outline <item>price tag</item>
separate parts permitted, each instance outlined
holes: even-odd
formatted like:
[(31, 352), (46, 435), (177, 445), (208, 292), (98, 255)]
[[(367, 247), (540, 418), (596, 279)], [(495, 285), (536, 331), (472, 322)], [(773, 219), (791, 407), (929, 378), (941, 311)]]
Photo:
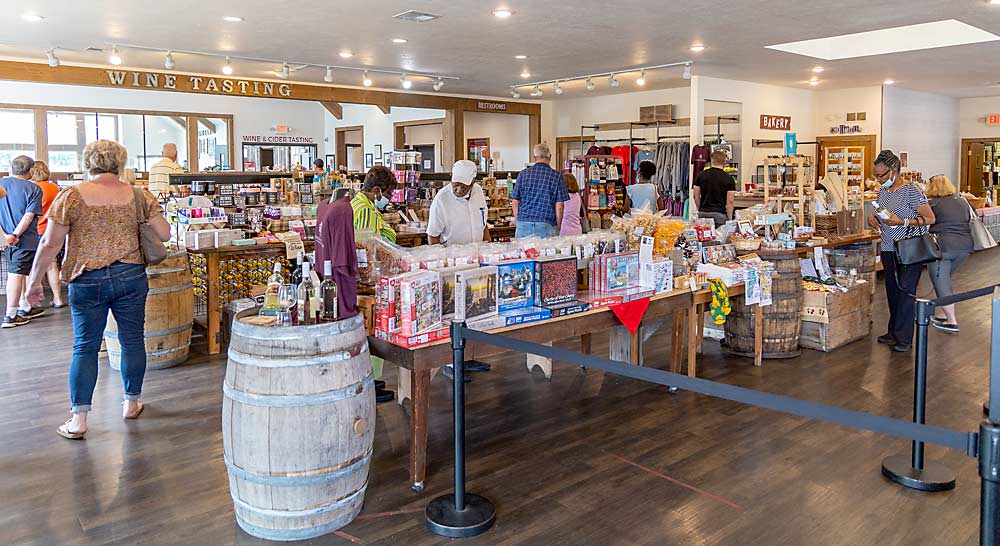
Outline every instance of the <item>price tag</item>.
[(643, 236), (641, 239), (639, 255), (639, 259), (640, 263), (646, 263), (652, 261), (654, 241), (653, 237)]
[(286, 258), (293, 261), (299, 253), (305, 254), (305, 250), (304, 245), (299, 234), (295, 232), (284, 232), (276, 234), (276, 237), (286, 245)]

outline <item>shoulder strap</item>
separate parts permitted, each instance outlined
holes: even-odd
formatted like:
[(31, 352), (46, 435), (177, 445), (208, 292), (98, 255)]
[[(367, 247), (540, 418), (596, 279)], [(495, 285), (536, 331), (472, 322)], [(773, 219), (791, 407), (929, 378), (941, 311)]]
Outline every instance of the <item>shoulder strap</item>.
[(144, 211), (143, 203), (145, 200), (139, 188), (132, 187), (134, 198), (136, 213), (136, 217), (137, 221), (141, 224), (146, 222)]

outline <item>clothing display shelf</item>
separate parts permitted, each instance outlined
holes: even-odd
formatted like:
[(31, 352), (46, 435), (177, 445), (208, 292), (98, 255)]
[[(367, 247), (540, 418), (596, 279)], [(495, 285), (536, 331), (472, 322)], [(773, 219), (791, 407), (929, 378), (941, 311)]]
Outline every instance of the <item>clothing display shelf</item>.
[(764, 184), (764, 200), (766, 204), (777, 203), (778, 213), (785, 212), (787, 205), (792, 205), (791, 212), (796, 220), (798, 226), (808, 226), (815, 227), (814, 197), (815, 185), (812, 156), (769, 156), (764, 161), (764, 171), (767, 179)]

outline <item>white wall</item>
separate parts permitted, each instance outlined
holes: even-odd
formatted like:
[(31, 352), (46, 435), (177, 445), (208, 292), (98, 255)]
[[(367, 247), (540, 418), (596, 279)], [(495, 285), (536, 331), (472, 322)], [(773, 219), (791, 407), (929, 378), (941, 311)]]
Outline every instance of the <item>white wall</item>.
[(1000, 127), (986, 125), (985, 121), (986, 115), (1000, 113), (1000, 96), (993, 97), (982, 97), (961, 99), (959, 108), (960, 124), (960, 138), (995, 138), (1000, 142)]
[[(464, 133), (466, 140), (476, 138), (490, 138), (490, 157), (496, 152), (500, 152), (500, 164), (493, 167), (498, 170), (519, 170), (525, 167), (530, 160), (529, 133), (529, 116), (483, 112), (464, 112)], [(451, 170), (448, 165), (446, 170)]]
[[(271, 127), (284, 124), (292, 128), (291, 136), (312, 137), (318, 146), (318, 152), (321, 158), (326, 150), (323, 140), (325, 109), (316, 102), (245, 97), (234, 97), (173, 92), (78, 86), (8, 81), (0, 81), (0, 102), (49, 106), (151, 110), (216, 114), (233, 114), (234, 122), (236, 168), (240, 167), (242, 152), (240, 146), (243, 135), (269, 135)], [(137, 155), (137, 151), (130, 150), (130, 156)], [(158, 147), (150, 152), (158, 154)]]
[(955, 98), (914, 91), (891, 86), (883, 88), (882, 147), (896, 152), (907, 151), (909, 155), (909, 169), (923, 173), (925, 179), (937, 174), (946, 174), (953, 180), (958, 180), (960, 136), (959, 100)]
[[(823, 91), (815, 91), (814, 98), (816, 136), (828, 136), (835, 135), (830, 128), (842, 125), (854, 126), (859, 125), (862, 129), (862, 135), (876, 135), (876, 152), (880, 149), (883, 118), (882, 105), (882, 86), (877, 86), (870, 87)], [(846, 113), (865, 112), (866, 120), (847, 122)]]
[(436, 172), (441, 172), (449, 170), (450, 166), (446, 169), (440, 164), (441, 148), (443, 137), (443, 123), (427, 125), (409, 126), (404, 128), (405, 138), (406, 145), (434, 145), (434, 154), (433, 158), (423, 157), (424, 161), (431, 159), (432, 163), (431, 171)]
[(444, 110), (416, 108), (393, 107), (388, 115), (384, 113), (375, 105), (343, 104), (343, 119), (338, 120), (324, 109), (321, 120), (325, 126), (325, 132), (329, 153), (335, 153), (335, 131), (336, 127), (364, 125), (364, 147), (363, 154), (374, 153), (375, 145), (381, 145), (383, 154), (393, 150), (395, 134), (394, 123), (398, 121), (409, 121), (440, 118), (446, 117)]
[[(556, 124), (550, 134), (559, 137), (579, 136), (583, 125), (632, 121), (639, 121), (639, 107), (652, 105), (669, 104), (674, 105), (674, 118), (682, 118), (690, 116), (690, 90), (686, 87), (680, 88), (637, 92), (554, 101), (550, 101), (552, 114), (550, 123)], [(628, 131), (620, 132), (611, 131), (599, 133), (601, 137), (615, 138), (628, 137)], [(543, 107), (543, 124), (546, 120), (546, 108)], [(661, 128), (661, 134), (667, 134), (666, 128)], [(589, 130), (584, 133), (591, 136), (592, 132)], [(543, 127), (543, 136), (546, 131)]]

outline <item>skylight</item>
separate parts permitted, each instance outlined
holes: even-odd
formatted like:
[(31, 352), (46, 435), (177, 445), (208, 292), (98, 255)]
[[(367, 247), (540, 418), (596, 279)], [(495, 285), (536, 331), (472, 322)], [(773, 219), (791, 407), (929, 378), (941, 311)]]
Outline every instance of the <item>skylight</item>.
[(836, 60), (971, 44), (1000, 40), (1000, 36), (953, 19), (830, 37), (766, 46), (767, 48), (825, 60)]

